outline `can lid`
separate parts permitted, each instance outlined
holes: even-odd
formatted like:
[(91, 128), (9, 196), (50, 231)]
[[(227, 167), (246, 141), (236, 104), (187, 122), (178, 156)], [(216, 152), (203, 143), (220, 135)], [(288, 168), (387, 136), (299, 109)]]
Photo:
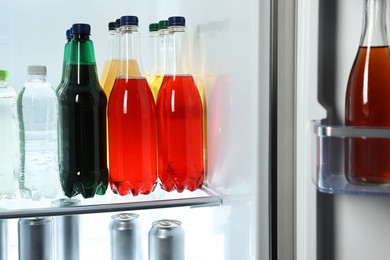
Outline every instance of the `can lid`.
[(152, 226), (155, 227), (162, 229), (166, 229), (175, 228), (181, 225), (182, 223), (180, 221), (171, 219), (164, 219), (160, 220), (153, 222)]
[(161, 22), (160, 20), (158, 24), (159, 30), (163, 29), (167, 29), (168, 25), (168, 20), (161, 20)]
[(181, 16), (172, 16), (174, 17), (169, 17), (168, 20), (168, 26), (185, 26), (185, 18)]
[(32, 218), (23, 218), (19, 219), (19, 224), (34, 226), (35, 225), (42, 225), (53, 222), (53, 218), (51, 217), (36, 217)]
[(0, 70), (0, 80), (4, 80), (3, 81), (7, 79), (8, 77), (8, 71), (4, 70)]
[(46, 66), (40, 65), (31, 65), (29, 66), (28, 67), (28, 75), (46, 75), (47, 71)]
[(138, 26), (138, 17), (136, 16), (122, 16), (120, 19), (120, 26), (129, 25), (133, 25)]
[(89, 35), (91, 31), (91, 26), (88, 24), (80, 23), (76, 23), (78, 24), (73, 24), (72, 27), (72, 32), (74, 35), (77, 34), (84, 34)]
[(139, 216), (138, 214), (130, 213), (121, 213), (117, 214), (110, 217), (115, 221), (124, 222), (130, 222), (135, 220), (140, 217)]

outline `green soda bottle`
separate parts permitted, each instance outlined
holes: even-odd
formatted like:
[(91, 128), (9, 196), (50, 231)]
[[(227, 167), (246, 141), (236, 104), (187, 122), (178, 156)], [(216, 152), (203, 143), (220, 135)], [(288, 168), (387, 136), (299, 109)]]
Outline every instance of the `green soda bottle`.
[(67, 197), (73, 197), (80, 193), (85, 198), (91, 198), (96, 194), (101, 195), (105, 194), (107, 188), (108, 178), (106, 142), (106, 115), (107, 99), (103, 90), (99, 84), (94, 52), (93, 43), (90, 39), (90, 25), (86, 24), (74, 24), (72, 27), (73, 38), (69, 44), (69, 59), (66, 68), (66, 79), (63, 87), (58, 94), (59, 103), (60, 169), (60, 178), (63, 191)]
[(71, 40), (72, 36), (71, 28), (66, 31), (66, 35), (67, 41), (64, 47), (63, 65), (62, 70), (62, 75), (61, 80), (57, 88), (56, 89), (56, 93), (58, 93), (64, 84), (65, 80), (66, 68), (67, 63), (69, 54), (69, 44)]

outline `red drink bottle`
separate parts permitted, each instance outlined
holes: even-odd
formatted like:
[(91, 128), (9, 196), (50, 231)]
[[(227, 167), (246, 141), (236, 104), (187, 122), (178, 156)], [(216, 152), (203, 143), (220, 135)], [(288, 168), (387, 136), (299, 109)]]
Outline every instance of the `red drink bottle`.
[[(346, 99), (345, 124), (351, 126), (390, 127), (390, 105), (389, 101), (390, 93), (390, 55), (386, 30), (385, 8), (386, 0), (365, 0), (364, 17), (364, 24), (359, 48), (350, 74), (347, 88)], [(360, 184), (370, 183), (375, 184), (390, 184), (390, 139), (378, 138), (345, 138), (345, 174), (349, 182)]]
[(187, 49), (187, 42), (185, 28), (185, 21), (184, 17), (170, 17), (168, 21), (170, 33), (168, 44), (171, 48), (167, 58), (167, 65), (162, 85), (158, 94), (157, 105), (158, 157), (158, 173), (162, 188), (168, 191), (176, 190), (181, 192), (185, 189), (193, 191), (201, 187), (204, 181), (203, 135), (202, 116), (202, 105), (198, 89), (188, 68)]
[(153, 191), (157, 181), (157, 159), (156, 112), (154, 99), (145, 77), (143, 77), (141, 69), (138, 26), (138, 18), (134, 16), (123, 16), (121, 19), (120, 31), (121, 43), (121, 58), (118, 73), (109, 99), (108, 110), (109, 146), (110, 184), (113, 192), (122, 195), (131, 194), (135, 195), (142, 194), (148, 194)]

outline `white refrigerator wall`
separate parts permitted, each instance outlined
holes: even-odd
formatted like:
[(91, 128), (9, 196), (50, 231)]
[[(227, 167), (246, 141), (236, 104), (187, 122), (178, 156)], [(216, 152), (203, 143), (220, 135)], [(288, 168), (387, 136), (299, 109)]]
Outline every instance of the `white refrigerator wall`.
[[(204, 87), (207, 105), (208, 181), (222, 196), (223, 206), (218, 207), (190, 209), (189, 208), (140, 211), (143, 228), (143, 245), (144, 259), (147, 259), (147, 233), (153, 220), (164, 218), (181, 219), (186, 233), (186, 259), (268, 259), (269, 250), (268, 189), (269, 58), (270, 10), (269, 1), (216, 1), (200, 0), (196, 1), (164, 0), (113, 1), (41, 0), (32, 1), (24, 0), (2, 2), (2, 13), (0, 17), (0, 68), (10, 71), (9, 83), (19, 92), (26, 78), (28, 65), (42, 64), (48, 67), (48, 80), (55, 86), (60, 82), (66, 30), (74, 23), (90, 23), (92, 28), (91, 37), (94, 43), (98, 71), (101, 72), (107, 53), (107, 23), (123, 15), (137, 15), (140, 22), (142, 61), (145, 69), (149, 59), (148, 24), (176, 15), (186, 16), (189, 39), (190, 61), (194, 77), (198, 83)], [(95, 256), (109, 257), (108, 227), (110, 214), (82, 215), (82, 226), (81, 259), (91, 259)], [(11, 220), (10, 224), (10, 259), (17, 259), (17, 239), (16, 220)]]
[[(385, 197), (348, 195), (323, 195), (316, 192), (312, 177), (312, 162), (315, 155), (311, 153), (311, 137), (310, 120), (328, 117), (334, 125), (343, 124), (344, 118), (345, 93), (349, 74), (359, 45), (363, 15), (363, 0), (297, 0), (297, 52), (296, 113), (297, 117), (296, 130), (297, 134), (296, 139), (297, 203), (297, 259), (324, 259), (345, 260), (388, 259), (388, 245), (390, 241), (390, 209), (389, 198)], [(390, 11), (387, 5), (387, 20), (389, 25)], [(325, 111), (325, 106), (329, 106), (332, 110)]]

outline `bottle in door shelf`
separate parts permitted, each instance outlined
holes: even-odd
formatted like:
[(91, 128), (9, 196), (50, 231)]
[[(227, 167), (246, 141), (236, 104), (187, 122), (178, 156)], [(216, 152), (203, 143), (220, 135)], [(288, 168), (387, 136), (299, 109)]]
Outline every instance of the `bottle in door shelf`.
[(46, 79), (46, 66), (28, 66), (28, 79), (18, 97), (18, 109), (20, 144), (21, 165), (20, 170), (19, 187), (22, 198), (37, 200), (44, 198), (52, 199), (56, 197), (60, 188), (58, 162), (57, 128), (58, 124), (58, 103), (56, 94), (50, 83)]
[[(386, 0), (364, 0), (364, 21), (360, 45), (353, 65), (349, 77), (346, 94), (345, 125), (347, 126), (390, 127), (390, 105), (389, 101), (390, 91), (390, 55), (387, 37), (386, 26)], [(348, 181), (355, 184), (390, 184), (390, 139), (382, 138), (365, 138), (345, 138), (345, 174)]]
[(90, 33), (91, 29), (89, 24), (74, 24), (72, 27), (73, 37), (69, 45), (69, 58), (66, 70), (67, 70), (68, 79), (61, 90), (58, 94), (59, 104), (59, 108), (60, 166), (60, 179), (63, 191), (67, 197), (73, 197), (80, 193), (85, 198), (91, 198), (96, 194), (101, 195), (105, 194), (108, 182), (108, 178), (106, 136), (106, 115), (107, 99), (105, 94), (98, 81), (93, 43), (90, 39)]
[[(192, 191), (202, 187), (204, 181), (203, 126), (203, 119), (202, 102), (197, 87), (191, 74), (190, 74), (187, 55), (187, 42), (185, 28), (185, 17), (171, 17), (168, 19), (170, 34), (168, 42), (170, 51), (167, 55), (167, 66), (162, 85), (158, 94), (157, 103), (158, 159), (158, 175), (163, 189), (167, 191), (177, 190), (179, 193), (186, 189)], [(175, 46), (172, 45), (175, 40)]]
[(8, 72), (4, 70), (0, 70), (0, 123), (1, 121), (0, 133), (0, 198), (10, 199), (16, 196), (19, 171), (18, 162), (19, 154), (18, 150), (19, 146), (18, 139), (18, 121), (17, 116), (16, 93), (14, 89), (8, 85), (7, 79), (8, 77)]
[(157, 183), (157, 169), (156, 112), (154, 99), (145, 77), (143, 75), (140, 54), (140, 38), (138, 30), (138, 18), (135, 16), (122, 16), (120, 22), (120, 31), (121, 37), (120, 51), (121, 55), (119, 71), (109, 98), (108, 111), (109, 146), (110, 184), (113, 192), (122, 195), (131, 194), (135, 196), (139, 194), (148, 194), (153, 191)]

